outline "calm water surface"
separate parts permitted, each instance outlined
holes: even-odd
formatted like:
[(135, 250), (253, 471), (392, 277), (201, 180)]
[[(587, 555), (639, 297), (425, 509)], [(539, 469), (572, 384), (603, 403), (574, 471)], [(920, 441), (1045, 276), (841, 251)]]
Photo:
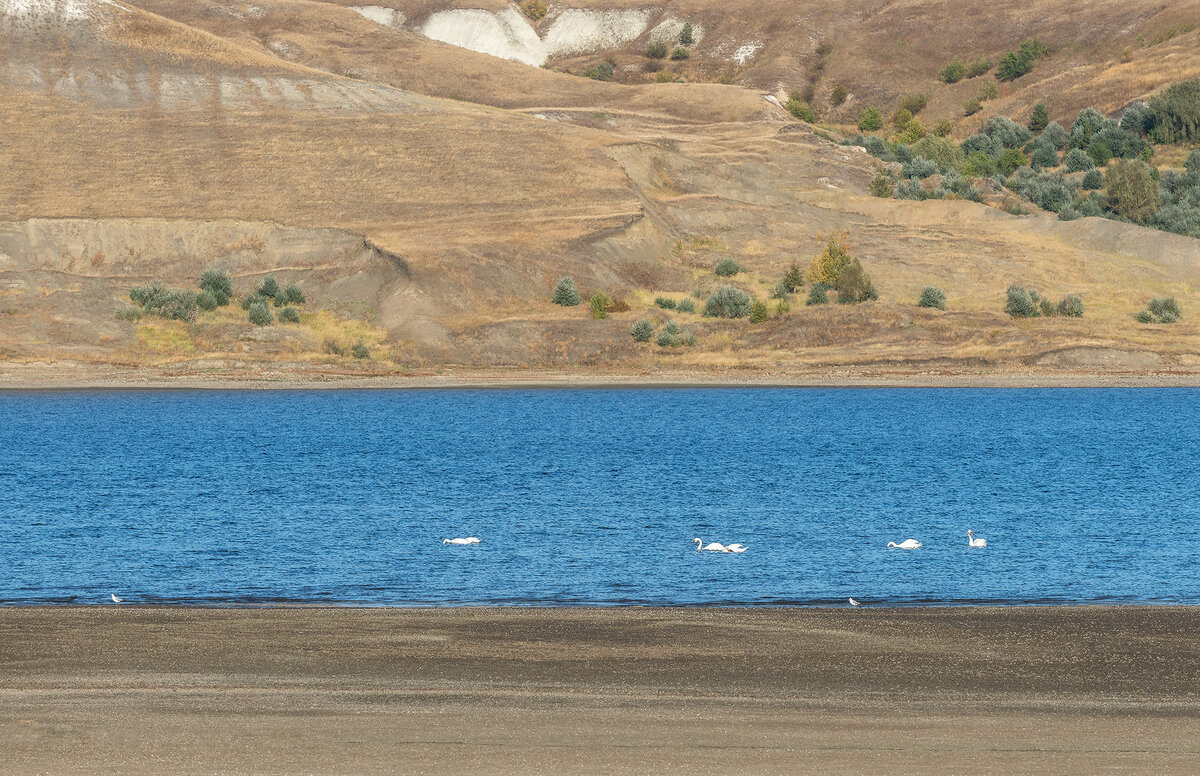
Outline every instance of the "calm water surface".
[[(848, 595), (875, 604), (1006, 602), (1200, 602), (1200, 390), (1060, 390), (646, 389), (618, 390), (291, 392), (100, 392), (0, 393), (0, 603), (103, 603), (112, 591), (132, 602), (235, 603), (299, 601), (364, 604), (736, 604), (841, 603)], [(693, 552), (695, 538), (750, 545), (741, 556)], [(913, 536), (926, 545), (918, 551), (887, 550), (885, 544)], [(443, 537), (481, 536), (477, 547), (443, 546)], [(987, 550), (967, 550), (967, 528), (988, 539)]]

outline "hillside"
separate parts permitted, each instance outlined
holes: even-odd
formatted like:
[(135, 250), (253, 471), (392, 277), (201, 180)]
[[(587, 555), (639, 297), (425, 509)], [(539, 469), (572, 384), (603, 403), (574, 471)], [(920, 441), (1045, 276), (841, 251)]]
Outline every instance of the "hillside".
[[(871, 196), (870, 184), (884, 164), (855, 146), (836, 145), (865, 104), (890, 110), (905, 94), (927, 93), (923, 122), (954, 118), (953, 138), (966, 138), (998, 114), (1024, 121), (1037, 101), (1068, 128), (1081, 108), (1093, 105), (1110, 115), (1200, 71), (1200, 3), (1092, 2), (1084, 15), (1039, 0), (1012, 11), (995, 4), (919, 0), (867, 4), (850, 13), (834, 2), (764, 3), (738, 14), (707, 0), (640, 5), (612, 0), (557, 7), (523, 31), (519, 8), (490, 0), (468, 3), (393, 0), (384, 5), (298, 0), (0, 0), (0, 34), (6, 50), (0, 85), (0, 205), (0, 357), (7, 363), (117, 365), (186, 374), (424, 373), (468, 369), (791, 376), (856, 373), (1200, 373), (1200, 240), (1098, 217), (1067, 221), (1029, 206), (1030, 215), (1010, 215), (1013, 194), (919, 202)], [(239, 297), (270, 275), (304, 290), (299, 323), (254, 327), (237, 304), (178, 321), (131, 312), (128, 290), (155, 279), (188, 289), (213, 265), (229, 271)], [(805, 288), (783, 310), (768, 295), (793, 260), (806, 267), (831, 232), (842, 232), (874, 282), (880, 300), (863, 304), (804, 306)], [(960, 114), (979, 82), (940, 83), (936, 72), (954, 57), (998, 57), (1032, 35), (1054, 49), (969, 119)], [(770, 304), (762, 324), (660, 310), (655, 297), (703, 299), (726, 283)], [(1004, 313), (1005, 288), (1027, 285), (1054, 299), (1078, 293), (1085, 317), (1016, 319)], [(645, 45), (686, 21), (696, 30), (691, 58), (665, 64), (691, 83), (654, 83)], [(640, 318), (677, 320), (698, 335), (694, 348), (634, 342), (629, 327)], [(1185, 316), (1174, 325), (1137, 325), (1132, 317), (1152, 296), (1178, 298)], [(794, 120), (779, 104), (810, 82), (823, 129)], [(507, 21), (513, 61), (447, 43), (489, 42), (498, 14)], [(549, 301), (557, 277), (574, 277), (585, 304), (563, 308)], [(631, 308), (592, 320), (585, 300), (600, 290)], [(918, 308), (914, 301), (929, 284), (946, 291), (947, 311)], [(615, 81), (567, 74), (610, 61)], [(726, 281), (711, 270), (727, 257), (745, 269)], [(1182, 165), (1187, 148), (1162, 147), (1161, 163)], [(850, 93), (843, 106), (827, 105), (836, 83)], [(344, 355), (360, 340), (371, 348), (368, 360)]]

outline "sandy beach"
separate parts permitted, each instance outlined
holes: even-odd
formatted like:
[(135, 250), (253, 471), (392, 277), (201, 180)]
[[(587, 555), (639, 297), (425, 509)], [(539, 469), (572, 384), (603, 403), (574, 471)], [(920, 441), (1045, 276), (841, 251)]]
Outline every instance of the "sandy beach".
[(1200, 609), (1192, 607), (1044, 607), (924, 609), (695, 609), (609, 608), (536, 609), (178, 608), (96, 606), (0, 608), (0, 774), (598, 773), (919, 773), (1192, 774), (1200, 756)]

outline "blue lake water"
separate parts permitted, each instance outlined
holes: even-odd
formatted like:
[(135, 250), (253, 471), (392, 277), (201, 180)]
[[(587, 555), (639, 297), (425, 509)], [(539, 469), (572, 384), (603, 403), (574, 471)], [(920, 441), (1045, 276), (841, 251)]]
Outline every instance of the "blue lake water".
[[(849, 595), (870, 604), (1135, 602), (1200, 603), (1200, 391), (1183, 389), (1084, 390), (648, 389), (310, 392), (0, 392), (0, 603), (104, 603), (113, 591), (132, 603), (567, 604), (841, 604)], [(744, 555), (696, 553), (696, 538), (750, 546)], [(888, 550), (885, 543), (913, 537), (925, 544), (919, 551)], [(474, 535), (483, 541), (473, 548), (442, 545), (443, 538)], [(968, 528), (989, 541), (987, 549), (967, 549)]]

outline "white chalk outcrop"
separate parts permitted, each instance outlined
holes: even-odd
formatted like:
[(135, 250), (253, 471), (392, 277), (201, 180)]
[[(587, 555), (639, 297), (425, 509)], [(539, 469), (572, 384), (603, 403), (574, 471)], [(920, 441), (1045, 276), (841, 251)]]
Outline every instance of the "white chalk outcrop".
[[(674, 18), (668, 18), (656, 25), (650, 32), (648, 36), (650, 40), (660, 40), (672, 45), (678, 42), (686, 21)], [(704, 36), (705, 30), (700, 24), (692, 23), (692, 29), (693, 45), (700, 43)]]
[(74, 24), (93, 20), (101, 9), (117, 6), (112, 0), (0, 0), (0, 20), (10, 25), (49, 24)]
[(651, 23), (651, 12), (643, 10), (599, 11), (568, 9), (555, 16), (551, 21), (544, 37), (540, 37), (525, 16), (512, 8), (496, 12), (474, 9), (447, 10), (432, 14), (421, 28), (421, 33), (429, 38), (470, 50), (541, 67), (549, 57), (603, 50), (621, 46), (639, 37)]
[(365, 6), (353, 6), (352, 9), (364, 17), (381, 25), (396, 28), (402, 28), (406, 20), (405, 14), (398, 10), (376, 5), (367, 5)]

